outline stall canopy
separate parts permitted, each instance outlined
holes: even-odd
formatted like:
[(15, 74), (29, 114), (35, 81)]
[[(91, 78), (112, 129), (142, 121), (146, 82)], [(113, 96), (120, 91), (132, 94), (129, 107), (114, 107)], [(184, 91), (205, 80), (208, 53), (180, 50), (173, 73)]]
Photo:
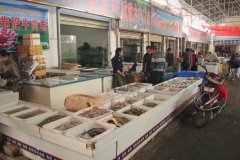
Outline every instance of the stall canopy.
[(216, 36), (240, 36), (240, 26), (209, 26), (208, 28), (212, 30), (213, 34), (214, 32)]

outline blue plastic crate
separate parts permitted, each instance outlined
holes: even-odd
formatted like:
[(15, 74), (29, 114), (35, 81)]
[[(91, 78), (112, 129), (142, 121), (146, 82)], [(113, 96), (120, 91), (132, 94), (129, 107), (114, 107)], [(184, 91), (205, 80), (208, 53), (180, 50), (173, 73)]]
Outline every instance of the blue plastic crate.
[(204, 71), (198, 71), (200, 72), (196, 72), (194, 77), (203, 78), (203, 77), (205, 73)]
[(177, 73), (177, 76), (180, 77), (195, 77), (195, 73), (196, 75), (195, 71), (181, 71)]
[(172, 72), (168, 72), (164, 74), (164, 81), (174, 78), (177, 76), (176, 73)]

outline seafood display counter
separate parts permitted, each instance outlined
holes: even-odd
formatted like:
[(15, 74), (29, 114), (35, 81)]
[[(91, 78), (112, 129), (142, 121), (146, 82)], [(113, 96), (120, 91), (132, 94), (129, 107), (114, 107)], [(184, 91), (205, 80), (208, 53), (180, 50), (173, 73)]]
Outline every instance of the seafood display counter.
[(179, 77), (154, 86), (142, 83), (133, 83), (116, 89), (111, 91), (99, 94), (104, 99), (104, 105), (100, 107), (92, 106), (76, 112), (71, 112), (66, 110), (57, 110), (51, 109), (35, 104), (22, 101), (17, 101), (10, 103), (0, 105), (0, 120), (1, 124), (0, 128), (1, 132), (5, 135), (6, 141), (17, 145), (22, 148), (25, 155), (33, 159), (70, 160), (77, 160), (81, 159), (88, 160), (115, 160), (128, 159), (132, 156), (165, 126), (192, 101), (197, 91), (201, 80), (194, 78), (187, 78)]
[(101, 72), (91, 72), (87, 73), (83, 73), (76, 75), (66, 75), (47, 78), (27, 81), (24, 82), (23, 99), (26, 101), (40, 104), (53, 107), (53, 108), (60, 109), (64, 108), (64, 101), (66, 97), (72, 94), (80, 93), (89, 94), (98, 94), (108, 90), (111, 89), (112, 85), (112, 75), (111, 73)]

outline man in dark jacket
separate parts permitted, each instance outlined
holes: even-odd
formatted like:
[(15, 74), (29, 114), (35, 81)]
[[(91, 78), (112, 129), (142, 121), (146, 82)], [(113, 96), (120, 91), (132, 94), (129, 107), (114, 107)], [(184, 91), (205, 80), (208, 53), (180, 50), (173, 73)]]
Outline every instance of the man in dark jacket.
[(144, 72), (144, 74), (146, 82), (150, 83), (151, 82), (150, 77), (150, 73), (152, 69), (151, 68), (151, 61), (152, 57), (151, 52), (151, 46), (147, 46), (146, 49), (147, 52), (146, 53), (143, 58), (143, 65), (142, 72)]
[(1, 50), (0, 52), (0, 56), (2, 60), (2, 67), (0, 83), (0, 87), (5, 87), (3, 88), (9, 89), (14, 91), (18, 91), (18, 85), (20, 81), (20, 74), (16, 64), (10, 57), (10, 53), (9, 53), (5, 50)]

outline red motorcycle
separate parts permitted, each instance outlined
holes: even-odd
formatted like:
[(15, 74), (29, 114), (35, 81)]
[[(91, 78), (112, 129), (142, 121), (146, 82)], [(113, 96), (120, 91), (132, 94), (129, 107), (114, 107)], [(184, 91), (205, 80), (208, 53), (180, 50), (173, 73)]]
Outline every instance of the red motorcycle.
[(213, 73), (209, 73), (207, 70), (206, 66), (200, 65), (200, 66), (204, 68), (206, 72), (204, 75), (202, 82), (199, 86), (199, 89), (198, 94), (194, 101), (195, 106), (195, 110), (192, 115), (196, 126), (199, 127), (204, 127), (210, 119), (212, 119), (219, 113), (220, 113), (226, 104), (226, 100), (228, 99), (228, 91), (226, 85), (224, 81), (224, 78), (221, 78), (217, 75)]

